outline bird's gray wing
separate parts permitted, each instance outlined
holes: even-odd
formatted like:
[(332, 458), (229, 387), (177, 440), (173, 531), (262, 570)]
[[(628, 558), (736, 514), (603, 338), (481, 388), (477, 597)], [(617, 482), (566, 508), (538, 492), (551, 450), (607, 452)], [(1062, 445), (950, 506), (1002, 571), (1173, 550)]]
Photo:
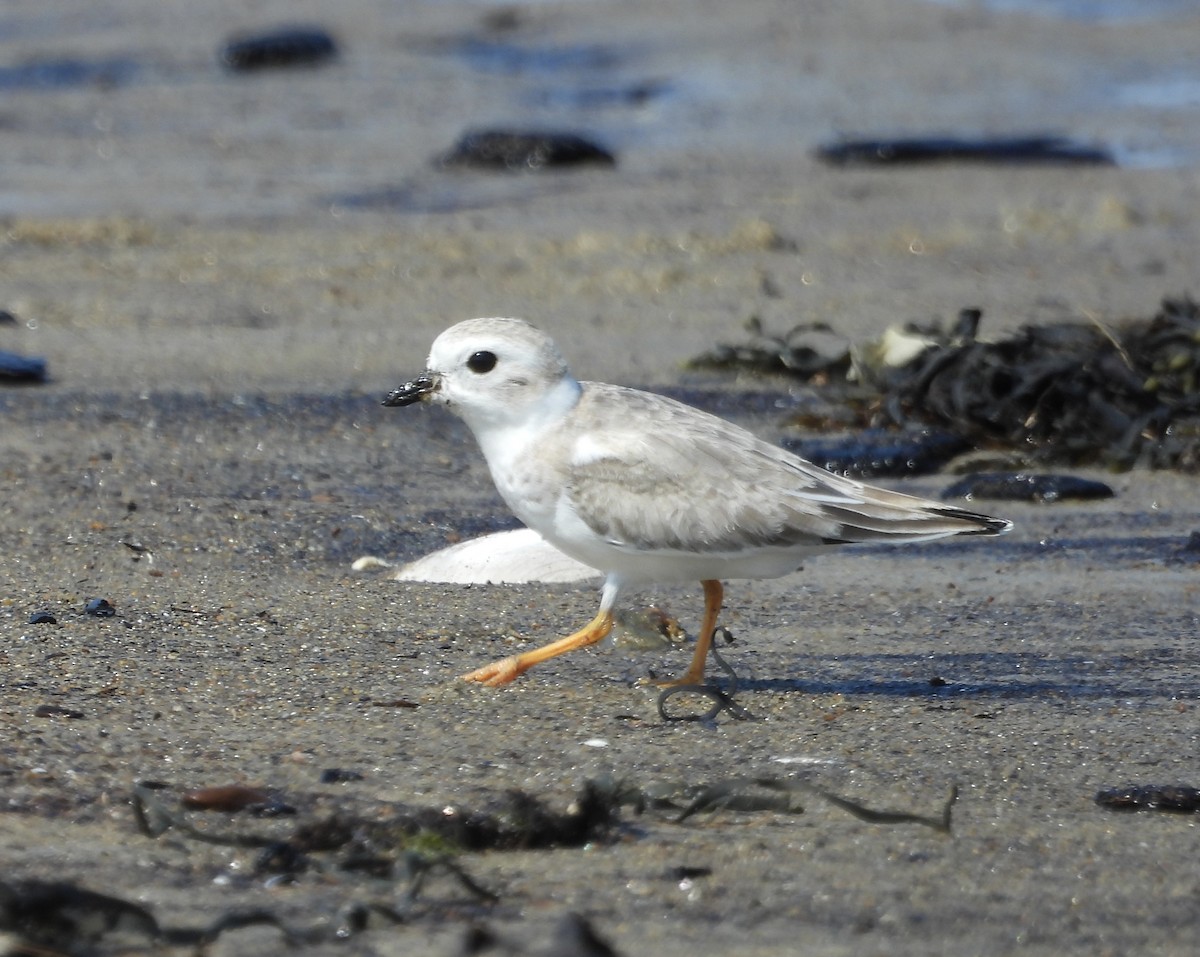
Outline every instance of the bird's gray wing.
[(829, 498), (852, 508), (855, 500), (822, 484), (817, 473), (808, 475), (789, 467), (773, 448), (740, 428), (664, 398), (642, 393), (626, 393), (609, 408), (581, 408), (598, 427), (581, 430), (568, 457), (568, 498), (579, 519), (608, 541), (644, 550), (735, 552), (751, 547), (814, 544), (841, 535), (841, 522), (824, 514)]
[(568, 452), (568, 500), (579, 518), (606, 540), (638, 549), (727, 553), (755, 547), (783, 547), (884, 540), (917, 541), (969, 533), (995, 534), (1008, 524), (950, 506), (870, 486), (828, 472), (725, 421), (661, 396), (592, 384), (576, 412), (574, 445)]

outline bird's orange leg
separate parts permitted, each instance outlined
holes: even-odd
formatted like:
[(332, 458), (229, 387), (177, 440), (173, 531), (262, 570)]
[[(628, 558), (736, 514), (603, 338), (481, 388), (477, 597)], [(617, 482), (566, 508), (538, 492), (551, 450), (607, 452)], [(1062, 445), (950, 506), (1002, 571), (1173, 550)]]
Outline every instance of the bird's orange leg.
[(692, 661), (687, 671), (677, 679), (655, 683), (665, 687), (703, 684), (706, 665), (723, 599), (723, 586), (719, 580), (704, 580), (705, 611)]
[(462, 680), (482, 683), (494, 688), (510, 683), (534, 665), (573, 650), (597, 643), (609, 635), (615, 625), (611, 608), (603, 607), (591, 622), (577, 632), (531, 651), (505, 658), (461, 676)]

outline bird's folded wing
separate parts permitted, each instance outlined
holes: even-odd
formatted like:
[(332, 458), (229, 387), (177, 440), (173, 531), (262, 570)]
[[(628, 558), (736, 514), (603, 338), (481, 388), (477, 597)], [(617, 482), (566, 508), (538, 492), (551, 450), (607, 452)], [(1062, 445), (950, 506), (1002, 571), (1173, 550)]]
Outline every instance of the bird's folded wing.
[(642, 550), (737, 552), (753, 547), (811, 545), (843, 536), (843, 522), (829, 512), (832, 507), (853, 508), (860, 499), (824, 483), (819, 476), (798, 470), (787, 461), (787, 453), (762, 443), (746, 433), (725, 433), (717, 439), (704, 429), (690, 428), (680, 422), (680, 427), (649, 435), (638, 430), (606, 430), (601, 446), (593, 435), (570, 463), (568, 498), (579, 518), (608, 541)]

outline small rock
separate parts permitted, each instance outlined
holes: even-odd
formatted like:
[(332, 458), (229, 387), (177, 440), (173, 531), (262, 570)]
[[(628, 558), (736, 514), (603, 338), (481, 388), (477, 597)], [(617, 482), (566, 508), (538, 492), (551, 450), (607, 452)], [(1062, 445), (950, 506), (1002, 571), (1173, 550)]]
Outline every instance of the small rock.
[(1153, 785), (1132, 785), (1126, 787), (1103, 790), (1096, 795), (1095, 800), (1097, 804), (1111, 809), (1128, 811), (1141, 810), (1156, 810), (1180, 813), (1200, 813), (1200, 788), (1176, 785), (1157, 786)]
[(107, 599), (101, 598), (93, 598), (86, 603), (84, 610), (85, 614), (100, 617), (112, 617), (116, 615), (116, 609)]
[(566, 167), (590, 164), (613, 166), (617, 160), (611, 152), (576, 134), (559, 132), (540, 132), (505, 130), (483, 130), (466, 133), (451, 150), (437, 157), (436, 164), (445, 168), (469, 168), (506, 171), (536, 171), (551, 167)]
[(275, 68), (313, 67), (337, 57), (337, 44), (329, 33), (319, 27), (285, 27), (274, 30), (242, 35), (228, 40), (219, 50), (219, 60), (228, 69), (236, 73)]
[(12, 352), (0, 350), (0, 382), (28, 384), (29, 383), (41, 383), (47, 381), (47, 363), (45, 359), (40, 357), (27, 357)]
[(70, 719), (82, 719), (86, 715), (82, 712), (61, 706), (44, 704), (37, 707), (34, 712), (34, 716), (39, 718), (54, 717), (62, 717)]
[(351, 770), (338, 768), (329, 768), (322, 771), (319, 779), (321, 783), (327, 784), (332, 783), (341, 783), (364, 780), (364, 776), (359, 772)]

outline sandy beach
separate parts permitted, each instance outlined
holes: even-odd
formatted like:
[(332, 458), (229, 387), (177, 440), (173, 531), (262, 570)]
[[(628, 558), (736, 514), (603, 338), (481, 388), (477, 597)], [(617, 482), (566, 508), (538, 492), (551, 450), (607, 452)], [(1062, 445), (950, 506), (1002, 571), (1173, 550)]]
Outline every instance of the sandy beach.
[[(553, 333), (579, 376), (686, 394), (776, 440), (806, 389), (788, 380), (687, 370), (687, 359), (743, 336), (752, 316), (775, 331), (821, 320), (855, 341), (907, 320), (951, 320), (962, 307), (982, 308), (987, 335), (1064, 317), (1113, 324), (1196, 288), (1200, 184), (1194, 162), (1151, 163), (1195, 149), (1194, 112), (1140, 106), (1103, 85), (1183, 64), (1199, 23), (1177, 17), (1100, 23), (925, 3), (533, 4), (497, 21), (494, 7), (368, 3), (317, 3), (211, 4), (205, 10), (114, 0), (67, 29), (65, 2), (13, 8), (0, 23), (0, 67), (69, 59), (109, 73), (63, 89), (10, 85), (0, 111), (6, 158), (0, 195), (1, 349), (48, 359), (48, 384), (0, 388), (0, 778), (3, 881), (63, 881), (140, 905), (165, 928), (203, 928), (230, 911), (267, 911), (295, 932), (297, 954), (467, 954), (470, 928), (488, 927), (515, 953), (569, 953), (551, 939), (564, 914), (579, 912), (620, 955), (1191, 954), (1196, 930), (1195, 814), (1116, 813), (1093, 802), (1097, 791), (1132, 784), (1199, 786), (1196, 553), (1186, 546), (1200, 519), (1194, 476), (1073, 470), (1111, 483), (1114, 499), (1078, 504), (975, 503), (1017, 524), (1005, 539), (839, 552), (777, 582), (731, 582), (725, 598), (741, 704), (760, 720), (664, 723), (640, 677), (681, 671), (690, 651), (606, 647), (547, 664), (501, 692), (461, 685), (455, 675), (578, 627), (596, 612), (596, 585), (477, 587), (405, 584), (350, 566), (362, 554), (403, 562), (468, 536), (513, 526), (467, 431), (439, 410), (381, 408), (382, 395), (419, 371), (435, 334), (471, 315), (521, 315)], [(130, 800), (135, 780), (188, 788), (236, 783), (266, 788), (298, 811), (288, 820), (197, 814), (210, 829), (280, 834), (335, 813), (384, 821), (401, 807), (494, 808), (515, 788), (567, 809), (584, 781), (609, 776), (646, 786), (760, 776), (822, 787), (870, 807), (936, 815), (955, 784), (952, 832), (860, 820), (811, 793), (801, 814), (723, 810), (689, 817), (626, 807), (607, 837), (572, 848), (461, 853), (456, 862), (498, 899), (482, 902), (445, 874), (432, 876), (403, 923), (379, 917), (347, 941), (335, 932), (348, 904), (402, 908), (403, 883), (343, 868), (330, 853), (288, 882), (254, 872), (260, 850), (139, 834)], [(832, 168), (813, 159), (812, 148), (840, 134), (1033, 131), (1114, 144), (1138, 162), (1082, 168), (937, 164), (910, 168)], [(491, 124), (584, 128), (618, 153), (617, 167), (511, 175), (444, 172), (429, 163), (466, 129)], [(218, 45), (235, 32), (291, 21), (322, 22), (339, 38), (339, 60), (316, 70), (230, 77), (215, 62)], [(71, 954), (191, 951), (120, 929), (44, 943)], [(566, 106), (550, 92), (620, 90), (653, 80), (667, 92), (635, 105)], [(225, 956), (279, 951), (278, 927), (227, 931), (208, 951)], [(645, 592), (694, 634), (702, 604), (698, 586)], [(936, 497), (950, 476), (884, 483)], [(478, 46), (518, 57), (518, 68), (479, 67)], [(84, 614), (93, 597), (112, 603), (112, 617)], [(323, 784), (331, 767), (362, 778)]]

